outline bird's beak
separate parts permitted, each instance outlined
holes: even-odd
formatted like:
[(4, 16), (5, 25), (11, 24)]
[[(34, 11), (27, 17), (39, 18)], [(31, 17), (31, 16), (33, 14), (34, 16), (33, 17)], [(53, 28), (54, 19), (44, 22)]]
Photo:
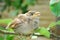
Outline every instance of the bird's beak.
[(36, 12), (38, 16), (40, 16), (40, 12)]
[(40, 12), (37, 12), (32, 16), (36, 17), (40, 17)]

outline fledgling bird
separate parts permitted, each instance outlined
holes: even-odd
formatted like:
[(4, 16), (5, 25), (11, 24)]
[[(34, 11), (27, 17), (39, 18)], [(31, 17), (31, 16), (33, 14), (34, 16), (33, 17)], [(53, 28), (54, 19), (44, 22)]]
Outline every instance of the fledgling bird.
[(6, 29), (9, 28), (13, 28), (16, 33), (18, 33), (26, 35), (32, 34), (37, 27), (38, 29), (39, 24), (40, 12), (30, 11), (25, 14), (20, 14), (9, 24), (8, 25), (6, 28)]

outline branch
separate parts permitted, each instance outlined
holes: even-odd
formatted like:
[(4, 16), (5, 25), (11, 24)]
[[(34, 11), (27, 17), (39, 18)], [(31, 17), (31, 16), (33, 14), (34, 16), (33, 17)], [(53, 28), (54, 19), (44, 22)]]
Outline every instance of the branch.
[(22, 35), (14, 32), (9, 32), (5, 30), (0, 30), (0, 33), (5, 34), (9, 34), (18, 35)]
[[(2, 34), (22, 35), (22, 34), (19, 34), (20, 33), (10, 32), (5, 30), (0, 30), (0, 33), (2, 33)], [(23, 34), (23, 36), (30, 36), (31, 34), (28, 35), (25, 35)], [(36, 35), (36, 36), (39, 36), (39, 35)], [(35, 35), (35, 34), (34, 35)]]
[(60, 36), (57, 35), (53, 33), (51, 33), (51, 36), (53, 36), (57, 38), (60, 38)]
[[(4, 34), (8, 34), (17, 35), (22, 35), (14, 32), (9, 32), (5, 30), (0, 30), (0, 33)], [(55, 35), (57, 34), (52, 33), (50, 34), (57, 38), (60, 38), (60, 36)], [(34, 34), (32, 35), (40, 36), (42, 35), (38, 35)], [(30, 36), (28, 35), (23, 35), (26, 36)]]

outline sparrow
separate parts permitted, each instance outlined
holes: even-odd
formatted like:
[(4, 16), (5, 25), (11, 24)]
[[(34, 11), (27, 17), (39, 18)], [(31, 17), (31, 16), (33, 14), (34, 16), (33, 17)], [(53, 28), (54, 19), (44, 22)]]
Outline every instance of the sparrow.
[(28, 35), (33, 33), (35, 29), (39, 27), (39, 23), (40, 19), (39, 21), (40, 17), (40, 12), (32, 11), (30, 11), (24, 14), (19, 14), (13, 21), (12, 19), (12, 23), (11, 21), (7, 26), (6, 29), (11, 28), (15, 31), (14, 32), (21, 34)]

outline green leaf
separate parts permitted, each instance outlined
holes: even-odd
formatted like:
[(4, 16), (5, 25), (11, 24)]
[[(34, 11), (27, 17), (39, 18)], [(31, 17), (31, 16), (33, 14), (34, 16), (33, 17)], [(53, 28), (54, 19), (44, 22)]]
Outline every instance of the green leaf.
[(60, 20), (55, 23), (58, 25), (60, 25)]
[(14, 36), (15, 35), (7, 35), (6, 39), (9, 40), (13, 40)]
[(58, 0), (50, 0), (50, 5), (52, 5), (60, 1)]
[(11, 32), (15, 32), (14, 31), (12, 28), (9, 28), (5, 31)]
[(52, 15), (53, 13), (56, 17), (60, 17), (60, 0), (51, 0), (50, 3), (50, 8), (52, 12)]
[(56, 22), (52, 22), (51, 25), (50, 23), (48, 27), (51, 28), (55, 26), (56, 24)]
[(4, 37), (0, 36), (0, 40), (4, 40)]
[(40, 28), (39, 28), (35, 31), (38, 33), (40, 33), (40, 35), (44, 35), (45, 37), (50, 38), (50, 33), (46, 28), (42, 27)]
[(0, 30), (4, 30), (6, 29), (0, 26)]
[(0, 24), (4, 24), (2, 23), (7, 24), (13, 20), (11, 19), (0, 19)]
[(48, 28), (52, 28), (56, 26), (56, 25), (60, 25), (60, 20), (56, 22), (51, 22), (53, 23), (49, 24)]
[[(15, 35), (9, 34), (3, 34), (3, 36), (0, 36), (0, 40), (13, 40), (13, 39)], [(9, 30), (4, 30), (2, 31), (11, 32), (15, 32), (11, 29), (7, 29)]]
[(14, 0), (14, 2), (12, 2), (12, 5), (17, 9), (19, 9), (21, 7), (22, 1), (23, 0)]
[(15, 35), (4, 34), (4, 38), (3, 36), (4, 40), (13, 40), (14, 36)]

